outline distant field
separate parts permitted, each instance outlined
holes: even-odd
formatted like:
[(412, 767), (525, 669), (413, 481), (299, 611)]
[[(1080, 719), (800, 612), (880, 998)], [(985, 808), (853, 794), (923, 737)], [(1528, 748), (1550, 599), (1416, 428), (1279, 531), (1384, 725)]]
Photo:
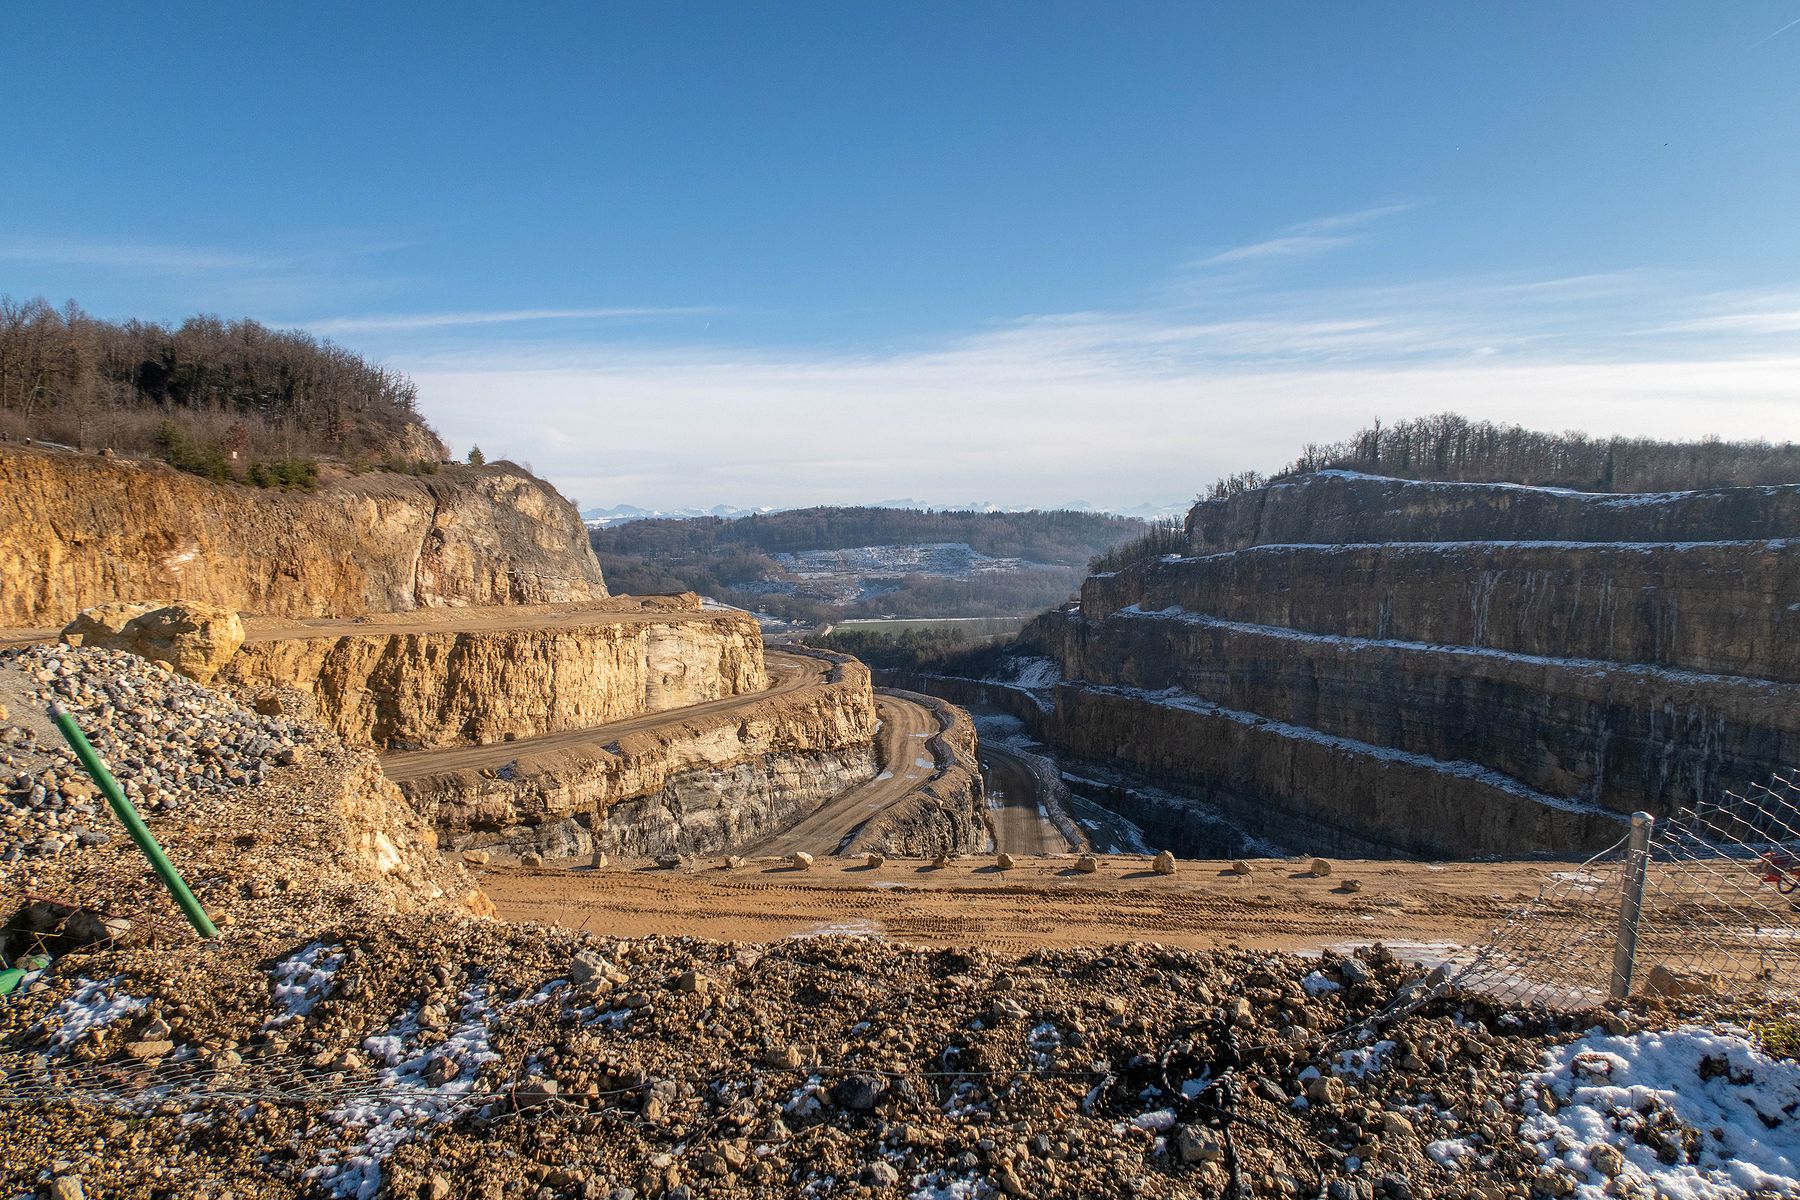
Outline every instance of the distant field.
[(971, 636), (1006, 635), (1017, 633), (1030, 619), (1023, 617), (973, 617), (967, 618), (895, 619), (860, 619), (837, 622), (831, 627), (837, 632), (860, 632), (894, 636), (908, 631), (941, 629), (952, 630)]

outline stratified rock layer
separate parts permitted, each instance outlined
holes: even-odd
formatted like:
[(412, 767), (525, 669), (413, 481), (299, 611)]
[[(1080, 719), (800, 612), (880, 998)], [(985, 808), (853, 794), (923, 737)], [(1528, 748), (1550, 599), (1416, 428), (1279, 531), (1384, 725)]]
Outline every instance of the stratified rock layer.
[(766, 686), (760, 630), (751, 615), (735, 610), (702, 610), (696, 597), (631, 599), (539, 609), (459, 610), (443, 629), (426, 619), (381, 618), (358, 624), (330, 623), (327, 628), (253, 623), (250, 638), (225, 670), (227, 681), (246, 686), (281, 683), (311, 692), (321, 715), (349, 745), (388, 749), (480, 744), (577, 729), (757, 691)]
[(290, 617), (343, 616), (441, 606), (562, 602), (606, 595), (598, 565), (574, 507), (546, 483), (507, 463), (482, 468), (449, 466), (426, 478), (376, 471), (356, 476), (329, 468), (317, 493), (287, 493), (241, 485), (216, 485), (158, 463), (11, 449), (0, 451), (0, 626), (60, 625), (84, 607), (151, 596), (203, 601), (234, 611)]
[(1196, 506), (1187, 522), (1196, 557), (1158, 559), (1086, 581), (1078, 607), (1039, 619), (1024, 640), (1054, 663), (1022, 711), (1044, 739), (1070, 754), (1145, 775), (1219, 809), (1251, 832), (1320, 849), (1441, 855), (1590, 850), (1619, 836), (1630, 811), (1665, 813), (1800, 762), (1800, 552), (1800, 488), (1751, 488), (1650, 496), (1598, 496), (1510, 486), (1418, 483), (1326, 472)]
[(877, 721), (869, 675), (864, 665), (849, 657), (810, 652), (823, 660), (818, 682), (742, 708), (701, 713), (622, 735), (612, 742), (562, 745), (545, 754), (522, 746), (520, 757), (495, 770), (458, 770), (402, 779), (401, 787), (420, 810), (432, 814), (448, 845), (539, 849), (553, 854), (699, 852), (746, 844), (793, 822), (829, 799), (873, 777), (878, 769), (872, 747)]

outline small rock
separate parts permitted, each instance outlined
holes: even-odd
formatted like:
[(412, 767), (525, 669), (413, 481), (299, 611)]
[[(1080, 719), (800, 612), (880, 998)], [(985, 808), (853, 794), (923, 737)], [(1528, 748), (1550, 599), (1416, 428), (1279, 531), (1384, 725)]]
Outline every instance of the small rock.
[(539, 1078), (531, 1080), (519, 1086), (513, 1093), (514, 1104), (521, 1109), (531, 1109), (551, 1102), (558, 1098), (559, 1086), (555, 1080)]
[(727, 869), (740, 869), (746, 864), (746, 860), (742, 855), (731, 854), (726, 856), (724, 864)]
[(1391, 1137), (1411, 1136), (1414, 1132), (1414, 1128), (1410, 1120), (1400, 1113), (1393, 1111), (1387, 1111), (1382, 1114), (1382, 1132)]
[(1156, 855), (1151, 868), (1156, 874), (1165, 876), (1174, 875), (1177, 870), (1176, 860), (1170, 851), (1165, 850)]
[(871, 853), (866, 856), (865, 862), (865, 866), (870, 869), (878, 869), (884, 865), (886, 861), (885, 856), (879, 853)]
[(1360, 892), (1363, 886), (1360, 880), (1349, 878), (1345, 878), (1339, 883), (1338, 890), (1342, 892), (1352, 894)]
[(832, 1091), (833, 1100), (841, 1107), (855, 1111), (867, 1111), (875, 1106), (887, 1089), (885, 1081), (876, 1076), (861, 1073), (849, 1075), (837, 1082)]
[(486, 865), (490, 862), (491, 856), (488, 851), (478, 850), (465, 850), (462, 854), (462, 859), (465, 864), (477, 866)]
[(1215, 1161), (1223, 1158), (1223, 1146), (1217, 1132), (1204, 1127), (1184, 1125), (1177, 1128), (1175, 1139), (1175, 1147), (1181, 1161), (1190, 1165), (1205, 1161)]
[(71, 1175), (61, 1175), (53, 1180), (49, 1192), (50, 1200), (85, 1200), (83, 1177)]
[(996, 857), (996, 868), (1002, 871), (1008, 871), (1014, 869), (1015, 863), (1013, 856), (1005, 852), (999, 852)]
[(1251, 866), (1246, 862), (1242, 860), (1234, 860), (1231, 864), (1230, 869), (1231, 873), (1240, 876), (1248, 876), (1252, 871)]
[(1617, 1177), (1624, 1170), (1624, 1159), (1622, 1154), (1617, 1148), (1605, 1143), (1595, 1143), (1588, 1148), (1587, 1157), (1594, 1170), (1607, 1178)]
[(1315, 858), (1309, 868), (1309, 874), (1320, 879), (1329, 876), (1332, 871), (1332, 866), (1327, 860), (1320, 858)]
[(677, 990), (684, 993), (706, 995), (712, 990), (711, 980), (691, 969), (684, 972), (676, 981)]
[(259, 694), (253, 699), (252, 704), (255, 711), (261, 715), (268, 716), (283, 716), (285, 711), (285, 705), (279, 693), (271, 691)]
[(655, 863), (659, 869), (672, 871), (682, 869), (682, 860), (678, 854), (665, 852), (656, 856)]
[(1092, 855), (1082, 855), (1076, 861), (1073, 869), (1078, 873), (1089, 874), (1096, 873), (1099, 868), (1098, 859)]
[(590, 862), (591, 869), (599, 869), (607, 867), (609, 863), (608, 855), (603, 851), (595, 851)]
[(528, 868), (538, 868), (543, 866), (544, 859), (542, 855), (534, 851), (529, 851), (521, 855), (520, 861), (522, 866)]
[(1344, 1086), (1341, 1080), (1334, 1076), (1326, 1075), (1309, 1080), (1306, 1086), (1306, 1095), (1309, 1102), (1316, 1105), (1334, 1106), (1342, 1103), (1344, 1095)]
[(1716, 979), (1708, 975), (1678, 970), (1659, 963), (1651, 968), (1646, 979), (1645, 990), (1647, 994), (1673, 998), (1697, 995), (1710, 995), (1716, 991)]
[(123, 1049), (129, 1057), (142, 1061), (150, 1061), (162, 1058), (173, 1051), (173, 1043), (168, 1040), (139, 1040), (127, 1044)]
[(810, 853), (803, 851), (796, 851), (790, 857), (790, 865), (797, 870), (809, 870), (813, 864), (814, 858)]
[(606, 978), (612, 970), (611, 966), (604, 957), (593, 951), (583, 951), (574, 956), (570, 966), (570, 981), (577, 986), (585, 986), (597, 980)]
[(453, 1193), (452, 1185), (448, 1179), (442, 1175), (433, 1173), (419, 1189), (420, 1200), (449, 1200)]
[(863, 1171), (863, 1182), (869, 1186), (880, 1189), (890, 1188), (898, 1184), (900, 1178), (897, 1169), (887, 1162), (877, 1159), (869, 1164)]

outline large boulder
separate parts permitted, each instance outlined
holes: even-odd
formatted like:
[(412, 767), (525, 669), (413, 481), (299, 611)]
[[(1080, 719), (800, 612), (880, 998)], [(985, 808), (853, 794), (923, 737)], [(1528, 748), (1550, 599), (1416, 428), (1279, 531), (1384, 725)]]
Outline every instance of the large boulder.
[(112, 603), (85, 610), (62, 630), (62, 640), (71, 645), (124, 650), (161, 663), (199, 682), (209, 683), (245, 640), (242, 622), (235, 612), (199, 601), (179, 601), (172, 603)]

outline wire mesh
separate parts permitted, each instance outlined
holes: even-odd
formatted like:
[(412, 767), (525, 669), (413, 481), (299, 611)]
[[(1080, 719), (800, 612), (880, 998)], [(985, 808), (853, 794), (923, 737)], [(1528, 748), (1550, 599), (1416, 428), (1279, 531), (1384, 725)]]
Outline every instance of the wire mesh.
[(1642, 859), (1643, 892), (1630, 979), (1632, 993), (1786, 997), (1800, 989), (1800, 779), (1791, 771), (1683, 810), (1655, 824), (1644, 850), (1634, 852), (1627, 837), (1572, 870), (1554, 872), (1532, 903), (1512, 916), (1453, 979), (1458, 987), (1509, 1002), (1567, 1008), (1592, 1006), (1614, 997), (1614, 961), (1634, 853)]

